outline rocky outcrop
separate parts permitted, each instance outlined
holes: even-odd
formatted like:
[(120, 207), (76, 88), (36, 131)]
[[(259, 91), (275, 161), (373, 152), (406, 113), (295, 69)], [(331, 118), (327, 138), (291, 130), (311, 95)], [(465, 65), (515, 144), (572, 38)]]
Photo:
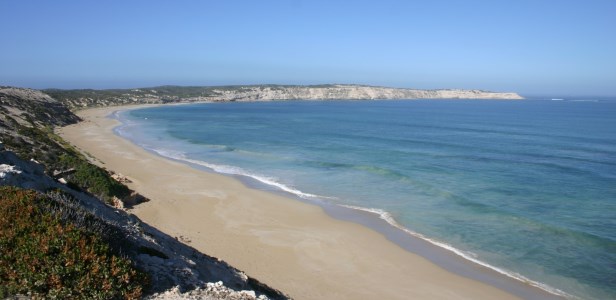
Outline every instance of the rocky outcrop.
[(147, 297), (148, 300), (166, 300), (183, 299), (206, 300), (217, 299), (240, 300), (255, 300), (267, 299), (267, 297), (263, 295), (258, 296), (252, 291), (235, 291), (224, 286), (222, 282), (221, 281), (214, 283), (208, 283), (205, 287), (196, 289), (183, 293), (177, 288), (170, 289), (170, 290)]

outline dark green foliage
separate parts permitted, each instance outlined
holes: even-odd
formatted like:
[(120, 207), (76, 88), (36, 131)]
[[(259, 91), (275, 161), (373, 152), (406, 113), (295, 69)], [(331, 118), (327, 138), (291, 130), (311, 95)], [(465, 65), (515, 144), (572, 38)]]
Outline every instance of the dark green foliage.
[(61, 219), (50, 207), (58, 208), (58, 204), (51, 197), (12, 187), (0, 187), (0, 298), (18, 294), (29, 295), (38, 298), (123, 299), (138, 299), (144, 288), (143, 284), (148, 281), (146, 275), (136, 269), (128, 259), (118, 256), (110, 248), (98, 235), (87, 231)]
[(130, 190), (124, 185), (111, 178), (108, 172), (99, 167), (92, 164), (86, 160), (78, 156), (67, 153), (60, 156), (59, 161), (59, 167), (65, 169), (74, 168), (76, 172), (66, 177), (69, 181), (69, 182), (87, 191), (101, 199), (109, 203), (114, 196), (120, 199), (122, 199), (130, 195)]

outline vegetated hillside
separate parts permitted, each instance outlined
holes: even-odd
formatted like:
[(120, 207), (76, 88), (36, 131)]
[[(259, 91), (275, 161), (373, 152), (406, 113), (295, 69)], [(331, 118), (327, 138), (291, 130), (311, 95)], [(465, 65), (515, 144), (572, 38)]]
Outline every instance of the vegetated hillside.
[(0, 149), (0, 186), (9, 186), (0, 189), (0, 240), (0, 291), (2, 297), (18, 294), (28, 294), (39, 298), (48, 297), (91, 299), (90, 295), (113, 295), (98, 298), (134, 298), (142, 292), (150, 298), (174, 299), (191, 296), (201, 299), (254, 299), (258, 298), (287, 299), (285, 295), (247, 276), (240, 271), (217, 259), (206, 255), (142, 222), (135, 216), (109, 206), (91, 195), (74, 190), (44, 174), (42, 165), (30, 161), (25, 161), (10, 151)]
[(0, 118), (0, 125), (10, 121), (7, 117), (20, 124), (26, 125), (33, 124), (40, 126), (62, 126), (75, 123), (81, 120), (64, 105), (48, 95), (36, 90), (7, 87), (0, 87), (0, 110), (2, 113), (2, 118)]
[(132, 202), (139, 197), (122, 184), (113, 179), (110, 173), (90, 163), (84, 156), (62, 140), (59, 136), (55, 135), (52, 130), (54, 126), (62, 126), (78, 122), (80, 119), (62, 104), (42, 92), (28, 89), (8, 88), (0, 88), (0, 140), (8, 150), (12, 151), (22, 158), (39, 162), (45, 167), (45, 172), (49, 175), (66, 181), (69, 186), (89, 192), (110, 203), (114, 200), (123, 200), (127, 202)]
[(53, 168), (59, 157), (67, 151), (51, 133), (54, 126), (62, 126), (78, 122), (80, 119), (62, 104), (42, 92), (26, 89), (3, 87), (0, 91), (0, 141), (9, 149), (16, 152), (20, 156), (26, 159), (34, 159), (44, 163), (49, 168)]
[(109, 206), (125, 202), (132, 204), (145, 200), (113, 177), (111, 173), (93, 164), (84, 156), (53, 133), (53, 127), (74, 123), (80, 120), (61, 103), (40, 91), (2, 87), (0, 95), (0, 298), (18, 294), (37, 298), (134, 299), (144, 294), (151, 298), (170, 298), (192, 297), (210, 299), (255, 299), (259, 296), (274, 299), (287, 299), (285, 295), (245, 275), (238, 270), (215, 258), (205, 255), (148, 225), (123, 210)]
[(18, 294), (36, 297), (98, 299), (137, 299), (141, 297), (145, 283), (149, 280), (146, 273), (136, 268), (130, 260), (122, 256), (118, 248), (112, 249), (110, 242), (114, 238), (122, 238), (117, 231), (72, 203), (70, 197), (58, 192), (38, 193), (32, 190), (25, 190), (14, 187), (0, 187), (0, 248), (2, 255), (0, 262), (0, 298)]
[(283, 100), (336, 100), (340, 99), (357, 100), (384, 99), (502, 99), (515, 100), (524, 98), (515, 93), (503, 93), (478, 90), (445, 89), (435, 90), (424, 90), (356, 85), (335, 85), (313, 85), (309, 86), (291, 85), (259, 85), (237, 86), (216, 86), (194, 87), (168, 86), (132, 89), (94, 90), (63, 90), (53, 89), (44, 91), (73, 109), (101, 106), (134, 104), (195, 102), (202, 101), (260, 101)]

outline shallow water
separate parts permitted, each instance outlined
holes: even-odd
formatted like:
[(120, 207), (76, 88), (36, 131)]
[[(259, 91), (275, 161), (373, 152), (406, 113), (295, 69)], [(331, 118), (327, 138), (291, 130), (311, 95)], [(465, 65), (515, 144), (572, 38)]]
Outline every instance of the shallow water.
[(599, 299), (616, 298), (616, 128), (616, 102), (522, 101), (415, 101), (296, 101), (253, 103), (226, 103), (167, 106), (127, 111), (119, 117), (125, 124), (116, 131), (146, 148), (168, 157), (206, 166), (220, 173), (250, 176), (270, 189), (281, 189), (311, 200), (371, 209), (412, 231), (461, 251), (467, 258), (477, 260), (578, 297)]

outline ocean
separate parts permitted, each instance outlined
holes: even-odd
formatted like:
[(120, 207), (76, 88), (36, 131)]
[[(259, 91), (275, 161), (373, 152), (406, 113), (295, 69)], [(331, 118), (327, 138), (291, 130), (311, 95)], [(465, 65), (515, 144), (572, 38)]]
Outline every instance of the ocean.
[(475, 261), (551, 291), (585, 299), (616, 299), (616, 101), (551, 101), (547, 99), (517, 101), (467, 100), (292, 101), (196, 104), (154, 107), (121, 112), (117, 116), (123, 123), (116, 133), (157, 154), (225, 174), (248, 178), (257, 188), (290, 194), (308, 201), (374, 212), (373, 216), (455, 252), (469, 260)]

